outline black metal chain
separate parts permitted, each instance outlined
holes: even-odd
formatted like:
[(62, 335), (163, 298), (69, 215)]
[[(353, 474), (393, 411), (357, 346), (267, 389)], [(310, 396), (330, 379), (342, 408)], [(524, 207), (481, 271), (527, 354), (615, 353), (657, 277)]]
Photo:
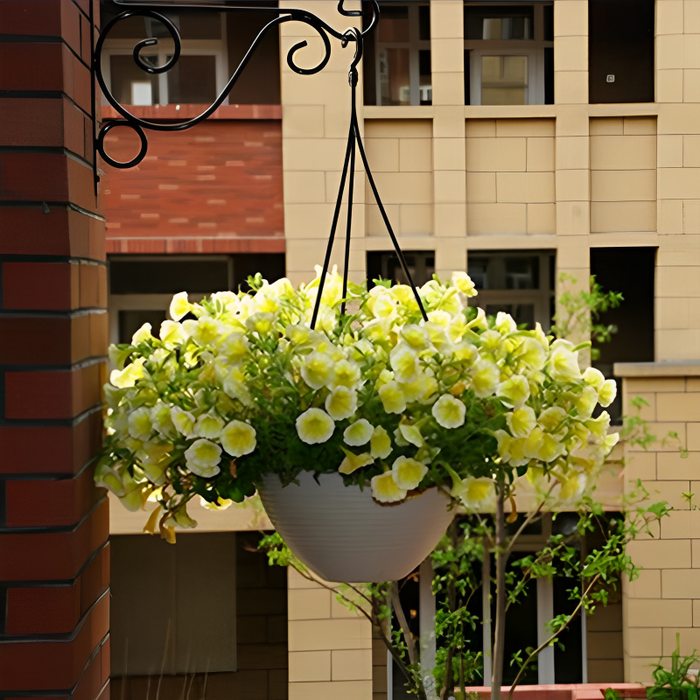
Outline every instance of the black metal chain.
[(349, 268), (349, 256), (354, 198), (355, 156), (357, 147), (376, 203), (393, 244), (402, 269), (411, 288), (423, 318), (427, 322), (428, 318), (421, 298), (419, 294), (382, 201), (367, 159), (358, 122), (356, 93), (359, 78), (357, 68), (363, 53), (363, 35), (357, 27), (345, 31), (343, 47), (350, 41), (355, 41), (355, 54), (349, 72), (348, 78), (351, 90), (350, 123), (345, 158), (324, 261), (310, 326), (314, 330), (317, 321), (324, 287), (329, 267), (345, 187), (349, 172), (347, 216), (346, 221), (346, 238), (341, 309), (341, 315), (345, 314)]

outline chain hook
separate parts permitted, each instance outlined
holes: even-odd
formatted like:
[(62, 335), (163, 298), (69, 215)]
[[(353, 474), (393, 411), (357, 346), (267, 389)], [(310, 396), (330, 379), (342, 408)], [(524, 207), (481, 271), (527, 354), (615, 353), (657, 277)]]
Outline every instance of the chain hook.
[(343, 48), (347, 47), (350, 41), (355, 41), (355, 53), (349, 69), (348, 79), (349, 83), (353, 88), (357, 86), (359, 78), (357, 67), (362, 59), (363, 53), (363, 34), (358, 28), (352, 27), (344, 32), (341, 44)]

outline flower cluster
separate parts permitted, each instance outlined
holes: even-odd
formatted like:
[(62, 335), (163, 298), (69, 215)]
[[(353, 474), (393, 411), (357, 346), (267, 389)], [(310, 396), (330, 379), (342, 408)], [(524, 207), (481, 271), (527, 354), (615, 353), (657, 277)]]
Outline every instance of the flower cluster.
[(165, 510), (160, 526), (194, 526), (184, 506), (196, 494), (215, 508), (251, 495), (263, 474), (277, 473), (286, 485), (301, 471), (340, 472), (347, 483), (368, 484), (376, 501), (394, 504), (431, 485), (441, 486), (470, 510), (487, 511), (493, 507), (497, 483), (513, 483), (523, 476), (535, 484), (555, 484), (559, 500), (574, 503), (591, 485), (618, 436), (608, 433), (609, 417), (604, 411), (594, 418), (597, 403), (607, 406), (615, 397), (615, 384), (593, 369), (579, 370), (578, 351), (569, 341), (550, 338), (541, 329), (521, 330), (505, 312), (491, 319), (467, 301), (477, 293), (466, 273), (455, 273), (446, 284), (434, 279), (418, 289), (427, 321), (410, 287), (380, 281), (372, 288), (351, 283), (344, 300), (342, 280), (335, 270), (325, 279), (315, 330), (310, 327), (320, 279), (295, 289), (286, 278), (270, 284), (258, 277), (250, 280), (252, 292), (221, 292), (194, 304), (184, 292), (173, 297), (169, 319), (153, 334), (149, 323), (137, 331), (129, 345), (112, 346), (109, 353), (116, 368), (105, 388), (108, 434), (96, 472), (96, 481), (112, 490), (128, 508), (137, 509), (150, 496)]

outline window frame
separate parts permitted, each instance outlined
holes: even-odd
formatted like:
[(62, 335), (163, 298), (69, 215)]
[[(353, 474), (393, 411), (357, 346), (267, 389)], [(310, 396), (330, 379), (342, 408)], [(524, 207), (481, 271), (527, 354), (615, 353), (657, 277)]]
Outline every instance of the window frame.
[[(469, 54), (469, 96), (468, 106), (482, 106), (481, 97), (481, 57), (486, 56), (524, 55), (528, 56), (528, 80), (526, 105), (545, 105), (545, 48), (553, 48), (555, 42), (544, 39), (544, 7), (552, 2), (534, 2), (526, 4), (533, 7), (533, 40), (464, 40), (464, 51)], [(489, 6), (508, 7), (522, 7), (525, 3), (505, 2), (464, 2), (464, 8)]]
[[(430, 7), (428, 2), (406, 2), (396, 6), (406, 6), (408, 10), (409, 42), (391, 42), (379, 41), (378, 34), (375, 40), (375, 59), (374, 63), (375, 77), (375, 94), (377, 106), (398, 106), (382, 104), (381, 83), (381, 69), (380, 52), (384, 49), (409, 49), (409, 105), (397, 105), (401, 106), (421, 106), (420, 87), (420, 50), (431, 51), (431, 40), (420, 40), (420, 7)], [(432, 53), (431, 56), (431, 81), (428, 104), (432, 104)]]
[[(174, 294), (167, 293), (154, 293), (114, 294), (110, 289), (108, 297), (109, 339), (111, 344), (118, 344), (122, 341), (119, 337), (119, 311), (149, 311), (162, 310), (166, 312), (166, 318), (169, 318), (168, 311)], [(226, 261), (228, 268), (228, 288), (232, 290), (234, 281), (234, 257), (230, 255), (216, 255), (182, 256), (178, 255), (178, 262), (196, 261), (201, 262), (219, 262)], [(148, 257), (148, 262), (172, 262), (174, 257), (166, 255), (119, 255), (113, 256), (123, 262), (144, 262), (144, 257)], [(188, 293), (188, 299), (192, 302), (200, 302), (208, 293)], [(155, 335), (159, 329), (153, 329)]]
[[(180, 56), (215, 56), (215, 70), (216, 92), (218, 96), (224, 88), (228, 80), (228, 53), (227, 48), (226, 25), (224, 13), (218, 13), (221, 32), (221, 39), (182, 39)], [(133, 55), (134, 43), (139, 37), (106, 40), (102, 56), (102, 73), (108, 88), (112, 89), (111, 60), (112, 56)], [(157, 37), (157, 43), (153, 46), (144, 48), (140, 53), (144, 56), (157, 56), (159, 65), (165, 65), (168, 56), (174, 52), (174, 41), (169, 37)], [(155, 76), (158, 82), (158, 88), (159, 98), (158, 102), (152, 101), (150, 106), (166, 106), (170, 104), (195, 104), (168, 102), (168, 71)], [(108, 104), (104, 95), (102, 99), (104, 105)], [(223, 104), (228, 104), (228, 97)], [(144, 72), (144, 76), (150, 75)]]
[(539, 257), (539, 289), (478, 289), (478, 295), (469, 300), (470, 305), (481, 307), (485, 309), (489, 305), (514, 304), (530, 304), (534, 306), (534, 317), (535, 323), (539, 322), (544, 330), (548, 332), (552, 322), (551, 309), (555, 294), (550, 276), (550, 258), (554, 258), (556, 264), (556, 250), (543, 250), (516, 249), (512, 250), (471, 250), (467, 255), (467, 272), (469, 267), (469, 257), (487, 257), (491, 258), (522, 257)]

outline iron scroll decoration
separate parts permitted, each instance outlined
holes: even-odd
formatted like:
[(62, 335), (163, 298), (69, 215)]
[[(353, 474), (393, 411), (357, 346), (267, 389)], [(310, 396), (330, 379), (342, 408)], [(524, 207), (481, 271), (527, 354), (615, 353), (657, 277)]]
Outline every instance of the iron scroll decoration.
[[(313, 330), (316, 323), (346, 187), (348, 191), (342, 299), (347, 297), (350, 245), (354, 196), (355, 153), (359, 152), (372, 192), (404, 273), (412, 290), (423, 319), (428, 320), (425, 309), (381, 199), (367, 159), (357, 117), (357, 103), (358, 65), (362, 59), (364, 38), (377, 24), (379, 17), (378, 0), (364, 0), (370, 11), (370, 19), (363, 31), (354, 27), (340, 33), (317, 16), (307, 10), (270, 7), (178, 2), (169, 1), (144, 3), (130, 0), (114, 0), (115, 4), (126, 8), (103, 28), (94, 44), (93, 59), (93, 72), (106, 100), (122, 118), (106, 120), (95, 137), (95, 150), (105, 162), (115, 168), (124, 169), (137, 166), (147, 154), (148, 144), (145, 130), (160, 131), (185, 131), (206, 120), (227, 98), (255, 51), (271, 28), (293, 21), (308, 25), (317, 33), (323, 43), (323, 55), (316, 65), (309, 68), (300, 67), (295, 61), (296, 53), (308, 45), (305, 40), (297, 43), (288, 50), (286, 60), (291, 70), (302, 75), (313, 75), (324, 69), (331, 57), (331, 37), (339, 41), (342, 49), (354, 43), (355, 52), (350, 66), (348, 78), (351, 91), (350, 121), (344, 163), (317, 295), (310, 325)], [(179, 59), (182, 45), (178, 27), (158, 9), (207, 9), (219, 11), (253, 11), (275, 15), (259, 32), (225, 86), (212, 104), (196, 117), (178, 122), (153, 122), (137, 117), (116, 100), (106, 82), (102, 70), (102, 50), (112, 28), (121, 21), (131, 17), (148, 17), (162, 24), (172, 39), (175, 48), (171, 57), (163, 66), (155, 66), (142, 59), (141, 52), (148, 47), (157, 45), (158, 38), (148, 38), (137, 42), (132, 54), (136, 65), (147, 74), (155, 75), (165, 73), (174, 67)], [(140, 142), (139, 152), (133, 159), (124, 162), (113, 160), (106, 151), (104, 141), (109, 131), (119, 126), (129, 127), (138, 135)], [(345, 9), (345, 0), (338, 0), (337, 11), (343, 17), (361, 17), (364, 11)], [(341, 315), (345, 313), (345, 300), (341, 307)]]

